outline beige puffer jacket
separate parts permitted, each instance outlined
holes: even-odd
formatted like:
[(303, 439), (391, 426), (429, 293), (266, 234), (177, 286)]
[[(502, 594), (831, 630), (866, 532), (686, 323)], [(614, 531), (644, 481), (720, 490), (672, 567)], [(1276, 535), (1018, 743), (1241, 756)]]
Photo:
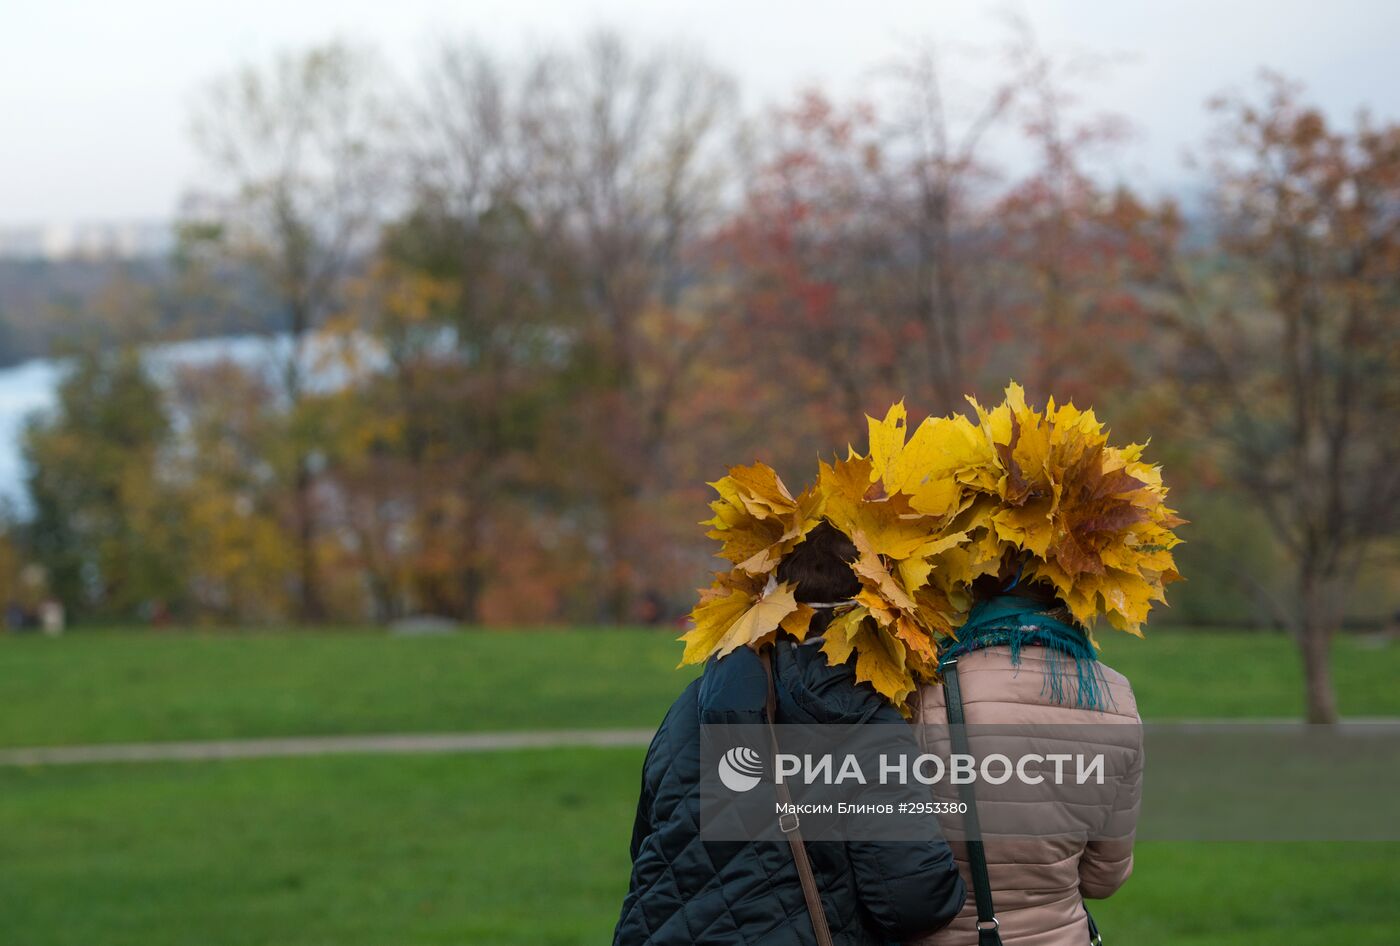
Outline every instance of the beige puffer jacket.
[[(1132, 690), (1125, 676), (1101, 665), (1110, 696), (1104, 713), (1053, 703), (1046, 685), (1047, 663), (1043, 648), (1029, 645), (1022, 650), (1019, 664), (1013, 667), (1008, 647), (992, 647), (965, 655), (958, 662), (965, 716), (973, 734), (972, 754), (977, 755), (976, 727), (984, 724), (1035, 725), (1093, 724), (1094, 740), (1102, 745), (1108, 783), (1115, 783), (1112, 814), (1120, 840), (1081, 840), (1061, 836), (1010, 840), (988, 837), (985, 843), (993, 898), (1002, 941), (1007, 946), (1088, 946), (1089, 936), (1083, 898), (1100, 899), (1112, 895), (1132, 872), (1132, 838), (1141, 796), (1143, 758), (1140, 719)], [(969, 894), (964, 909), (945, 930), (914, 942), (922, 946), (976, 946), (976, 904), (963, 843), (949, 839)], [(921, 687), (916, 696), (915, 721), (942, 728), (947, 722), (944, 688), (939, 685)], [(946, 755), (946, 727), (942, 731), (943, 746), (928, 745), (938, 730), (920, 728), (921, 750)]]

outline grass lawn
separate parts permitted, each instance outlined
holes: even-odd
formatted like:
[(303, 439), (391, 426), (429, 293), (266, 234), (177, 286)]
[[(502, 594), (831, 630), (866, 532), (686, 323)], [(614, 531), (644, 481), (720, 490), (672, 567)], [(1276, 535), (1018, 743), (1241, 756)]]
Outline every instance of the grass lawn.
[[(175, 946), (397, 946), (458, 943), (534, 946), (607, 943), (628, 878), (627, 848), (642, 752), (628, 748), (438, 756), (346, 757), (0, 769), (0, 942), (7, 946)], [(679, 649), (665, 632), (583, 631), (476, 632), (441, 638), (393, 638), (365, 632), (187, 636), (140, 633), (77, 633), (61, 639), (0, 638), (0, 746), (327, 733), (654, 725), (691, 672), (673, 670)], [(1119, 896), (1094, 908), (1112, 944), (1170, 945), (1400, 943), (1400, 844), (1158, 843), (1139, 844), (1137, 875)], [(1110, 638), (1105, 658), (1131, 676), (1147, 718), (1298, 715), (1302, 684), (1290, 643), (1278, 637), (1157, 632), (1147, 642)], [(1346, 638), (1335, 649), (1344, 712), (1400, 715), (1400, 648), (1374, 649)]]
[(640, 765), (639, 751), (576, 751), (416, 757), (351, 757), (209, 763), (0, 770), (0, 940), (16, 946), (234, 946), (397, 946), (401, 944), (594, 944), (608, 941), (630, 868), (627, 849)]
[[(0, 941), (28, 946), (158, 946), (197, 943), (207, 946), (387, 946), (459, 943), (531, 946), (608, 943), (627, 878), (627, 846), (641, 753), (635, 750), (581, 750), (551, 753), (535, 751), (474, 756), (372, 757), (0, 770)], [(1118, 896), (1094, 907), (1111, 942), (1147, 946), (1391, 944), (1400, 930), (1400, 844), (1232, 844), (1152, 843), (1139, 845), (1137, 874)]]
[[(55, 640), (0, 635), (0, 746), (380, 732), (652, 726), (694, 670), (674, 670), (680, 651), (670, 632), (624, 630), (478, 631), (444, 637), (398, 638), (370, 632), (190, 635), (86, 631)], [(1147, 719), (1217, 716), (1301, 716), (1302, 674), (1291, 642), (1278, 635), (1155, 631), (1144, 641), (1103, 633), (1107, 661), (1130, 676)], [(1344, 714), (1400, 716), (1400, 645), (1375, 649), (1354, 638), (1342, 638), (1335, 647), (1335, 669)]]
[(474, 631), (443, 637), (395, 637), (373, 632), (301, 632), (199, 635), (87, 631), (51, 641), (33, 636), (0, 638), (0, 707), (22, 707), (22, 713), (0, 713), (0, 746), (353, 733), (653, 726), (694, 671), (675, 671), (681, 648), (670, 633), (623, 630), (553, 631)]

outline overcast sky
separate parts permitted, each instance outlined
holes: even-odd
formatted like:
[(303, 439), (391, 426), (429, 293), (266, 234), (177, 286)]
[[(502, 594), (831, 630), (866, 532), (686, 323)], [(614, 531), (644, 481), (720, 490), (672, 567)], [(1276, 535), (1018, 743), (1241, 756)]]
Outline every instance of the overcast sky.
[[(203, 81), (240, 63), (332, 37), (378, 45), (394, 65), (407, 73), (434, 39), (461, 33), (504, 48), (568, 38), (598, 26), (611, 26), (641, 39), (688, 43), (740, 78), (748, 106), (777, 99), (814, 82), (847, 93), (869, 86), (871, 74), (919, 37), (946, 44), (993, 44), (1003, 3), (968, 0), (702, 0), (205, 0), (0, 0), (0, 225), (167, 217), (199, 166), (186, 134), (190, 100)], [(1180, 157), (1208, 127), (1202, 104), (1214, 92), (1247, 84), (1263, 65), (1302, 79), (1314, 100), (1343, 117), (1365, 104), (1380, 116), (1400, 117), (1400, 4), (1389, 0), (1179, 0), (1025, 0), (1017, 6), (1033, 22), (1043, 45), (1056, 52), (1089, 51), (1123, 57), (1088, 93), (1095, 106), (1132, 118), (1139, 135), (1118, 161), (1118, 172), (1142, 176), (1156, 187), (1173, 187), (1184, 181)]]

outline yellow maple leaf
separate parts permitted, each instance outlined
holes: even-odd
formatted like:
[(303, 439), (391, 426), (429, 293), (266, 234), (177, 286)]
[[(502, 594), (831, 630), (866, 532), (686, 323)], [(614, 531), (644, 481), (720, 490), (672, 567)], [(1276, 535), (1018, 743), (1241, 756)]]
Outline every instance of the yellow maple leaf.
[(869, 483), (884, 480), (892, 465), (896, 463), (903, 450), (907, 431), (907, 416), (903, 400), (890, 407), (883, 421), (867, 416), (870, 469)]
[(811, 620), (815, 614), (815, 610), (805, 603), (798, 602), (795, 610), (781, 620), (780, 626), (783, 631), (799, 642), (804, 641), (810, 628)]
[(1055, 525), (1053, 517), (1053, 503), (1048, 497), (1022, 506), (1003, 509), (992, 517), (997, 537), (1028, 551), (1039, 557), (1045, 557), (1055, 534)]
[(822, 507), (825, 516), (832, 525), (848, 537), (859, 527), (860, 508), (865, 502), (864, 497), (871, 484), (870, 472), (871, 460), (854, 455), (842, 460), (837, 460), (829, 464), (823, 461), (819, 462), (817, 489), (823, 499)]
[(753, 599), (751, 595), (739, 589), (731, 589), (707, 598), (703, 598), (691, 613), (691, 620), (695, 627), (679, 639), (686, 644), (680, 666), (703, 662), (716, 649), (737, 620), (752, 607)]
[(754, 643), (781, 626), (784, 620), (802, 607), (794, 600), (795, 585), (780, 582), (756, 601), (742, 591), (737, 590), (699, 605), (691, 614), (695, 628), (680, 638), (686, 645), (681, 665), (703, 662), (712, 654), (723, 657), (738, 647)]
[(728, 475), (710, 484), (720, 496), (710, 504), (715, 516), (701, 524), (712, 527), (706, 534), (722, 543), (720, 555), (734, 563), (739, 571), (752, 575), (764, 575), (773, 570), (781, 559), (818, 521), (822, 497), (816, 490), (808, 490), (795, 500), (775, 472), (764, 464), (758, 463), (748, 467), (735, 466)]
[(915, 688), (915, 683), (906, 664), (904, 645), (890, 630), (867, 623), (860, 624), (852, 638), (857, 655), (855, 669), (857, 682), (868, 682), (881, 694), (897, 706), (902, 706)]
[(852, 538), (858, 552), (858, 559), (851, 565), (856, 574), (884, 601), (889, 603), (894, 610), (916, 610), (915, 603), (906, 591), (896, 582), (877, 551), (863, 532), (857, 532)]
[(853, 639), (857, 630), (870, 615), (864, 607), (856, 606), (836, 616), (829, 624), (823, 637), (822, 650), (831, 666), (838, 666), (846, 662), (854, 648)]

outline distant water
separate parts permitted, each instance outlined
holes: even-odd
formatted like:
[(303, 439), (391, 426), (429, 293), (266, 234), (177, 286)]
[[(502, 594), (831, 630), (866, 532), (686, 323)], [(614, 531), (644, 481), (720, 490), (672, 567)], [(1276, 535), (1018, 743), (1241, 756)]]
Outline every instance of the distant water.
[(26, 500), (22, 482), (24, 472), (20, 452), (20, 439), (25, 419), (34, 412), (50, 407), (53, 402), (55, 389), (61, 374), (60, 366), (51, 360), (34, 360), (6, 369), (0, 369), (0, 496), (22, 503)]
[[(32, 414), (53, 408), (57, 388), (66, 369), (63, 359), (35, 359), (0, 371), (0, 495), (24, 507), (27, 503), (20, 443), (25, 422)], [(286, 335), (239, 335), (171, 343), (148, 347), (145, 352), (147, 366), (158, 381), (166, 380), (173, 369), (230, 360), (243, 366), (273, 372), (288, 354), (291, 342)], [(315, 386), (333, 386), (340, 381), (339, 373), (325, 368), (325, 347), (313, 345), (306, 358), (307, 370), (313, 375)], [(355, 339), (362, 362), (370, 366), (378, 362), (372, 346), (363, 339)]]

